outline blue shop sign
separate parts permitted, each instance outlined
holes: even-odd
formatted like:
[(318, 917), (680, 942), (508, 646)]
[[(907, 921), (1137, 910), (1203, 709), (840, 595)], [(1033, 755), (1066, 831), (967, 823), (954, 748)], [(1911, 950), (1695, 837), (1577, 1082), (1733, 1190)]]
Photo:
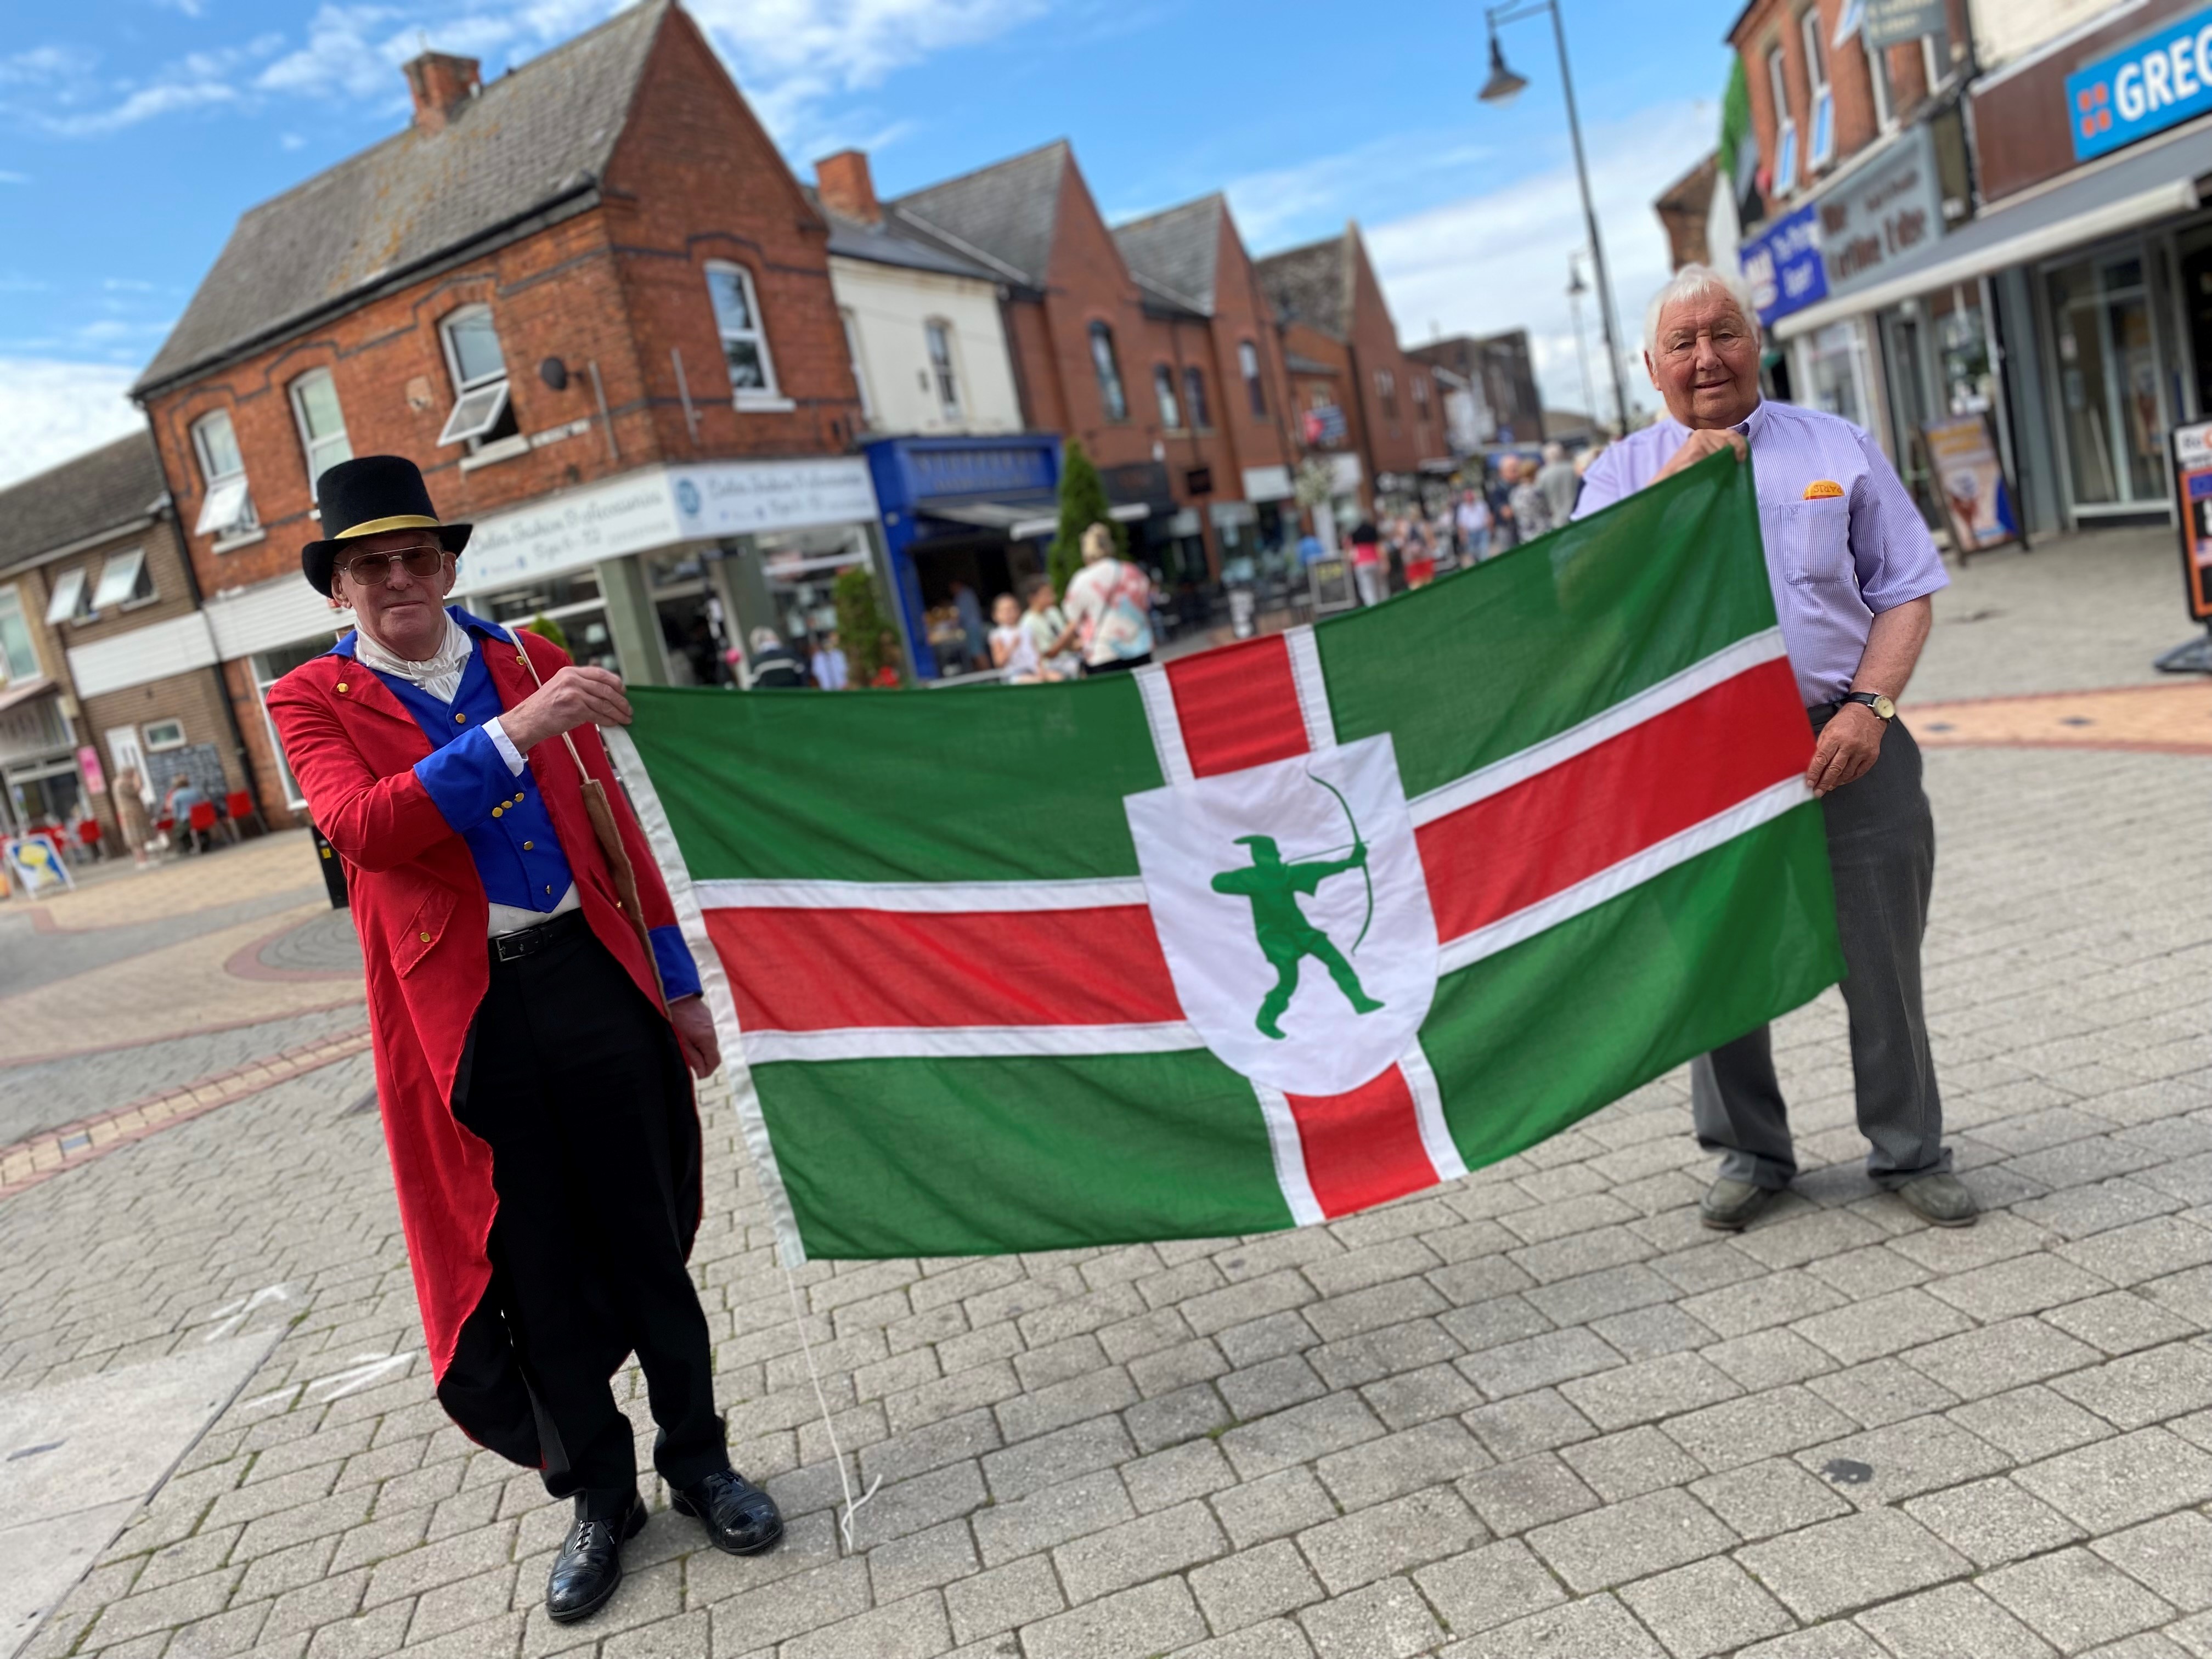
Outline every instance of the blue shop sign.
[(2136, 43), (2077, 70), (2065, 82), (2066, 111), (2076, 161), (2086, 161), (2122, 148), (2156, 132), (2212, 111), (2212, 8), (2206, 8), (2140, 39)]
[(1751, 285), (1761, 326), (1771, 326), (1776, 320), (1826, 297), (1829, 289), (1820, 248), (1816, 205), (1808, 204), (1785, 216), (1740, 250), (1741, 272)]

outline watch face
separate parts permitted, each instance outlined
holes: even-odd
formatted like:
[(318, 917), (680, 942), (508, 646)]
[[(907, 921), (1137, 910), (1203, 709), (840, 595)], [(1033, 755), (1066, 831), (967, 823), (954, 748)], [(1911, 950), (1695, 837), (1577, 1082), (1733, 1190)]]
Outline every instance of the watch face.
[(1869, 706), (1879, 717), (1885, 720), (1893, 719), (1896, 710), (1894, 701), (1886, 695), (1877, 694)]

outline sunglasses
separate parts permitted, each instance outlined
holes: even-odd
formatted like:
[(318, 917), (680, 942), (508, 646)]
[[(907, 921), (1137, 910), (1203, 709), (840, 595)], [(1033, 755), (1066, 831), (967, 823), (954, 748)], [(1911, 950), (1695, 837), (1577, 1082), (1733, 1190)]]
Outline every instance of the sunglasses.
[(420, 544), (399, 549), (361, 554), (343, 562), (339, 567), (356, 585), (369, 586), (387, 581), (395, 562), (412, 577), (424, 580), (439, 573), (447, 556), (446, 550), (437, 544)]

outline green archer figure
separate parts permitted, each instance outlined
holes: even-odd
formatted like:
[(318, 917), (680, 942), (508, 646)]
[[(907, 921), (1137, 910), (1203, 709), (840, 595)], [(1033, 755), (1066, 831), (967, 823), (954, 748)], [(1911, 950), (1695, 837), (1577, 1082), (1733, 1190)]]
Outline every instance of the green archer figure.
[(1238, 836), (1237, 844), (1251, 848), (1253, 864), (1215, 875), (1211, 884), (1215, 891), (1249, 897), (1259, 946), (1279, 980), (1261, 1002), (1255, 1023), (1261, 1034), (1279, 1041), (1285, 1036), (1279, 1024), (1297, 986), (1303, 959), (1309, 955), (1319, 959), (1358, 1014), (1372, 1013), (1386, 1005), (1366, 995), (1350, 963), (1324, 932), (1312, 924), (1298, 906), (1297, 895), (1315, 893), (1324, 878), (1366, 866), (1367, 848), (1364, 841), (1356, 842), (1350, 855), (1340, 860), (1284, 863), (1274, 839), (1264, 835)]

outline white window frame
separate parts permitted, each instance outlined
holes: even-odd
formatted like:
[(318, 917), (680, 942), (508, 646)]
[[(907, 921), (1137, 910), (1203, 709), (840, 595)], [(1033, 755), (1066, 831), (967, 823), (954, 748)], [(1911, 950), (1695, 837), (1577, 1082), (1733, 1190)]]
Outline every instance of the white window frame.
[[(457, 324), (477, 316), (490, 317), (490, 306), (478, 303), (459, 307), (438, 320), (438, 334), (457, 399), (436, 441), (440, 447), (466, 441), (473, 455), (487, 444), (485, 435), (496, 426), (511, 403), (511, 374), (505, 362), (503, 341), (500, 345), (501, 367), (497, 373), (465, 376), (452, 331)], [(492, 329), (495, 340), (498, 338), (495, 322)]]
[(108, 555), (103, 564), (99, 580), (91, 591), (90, 609), (95, 615), (112, 607), (124, 611), (153, 602), (157, 597), (143, 547), (138, 547)]
[[(270, 752), (276, 760), (286, 793), (287, 806), (293, 810), (305, 810), (307, 803), (287, 760), (281, 740), (267, 708), (266, 694), (283, 675), (266, 675), (264, 665), (274, 651), (257, 653), (247, 659), (246, 667), (253, 683), (256, 700), (261, 710)], [(317, 635), (304, 641), (295, 641), (288, 649), (322, 642), (325, 636)]]
[[(1093, 319), (1086, 325), (1086, 340), (1102, 402), (1102, 412), (1109, 423), (1125, 423), (1129, 418), (1126, 380), (1120, 368), (1118, 352), (1111, 325), (1102, 319)], [(1117, 401), (1120, 405), (1118, 413), (1114, 405)]]
[(1771, 94), (1774, 105), (1777, 120), (1772, 191), (1777, 198), (1786, 197), (1797, 187), (1798, 131), (1789, 105), (1785, 61), (1783, 49), (1778, 41), (1769, 52), (1767, 60)]
[(89, 567), (79, 566), (63, 573), (55, 582), (51, 592), (45, 620), (49, 628), (67, 623), (79, 623), (89, 620), (92, 615), (89, 601)]
[[(792, 410), (796, 404), (782, 394), (769, 340), (764, 313), (752, 272), (744, 265), (730, 261), (709, 260), (702, 266), (706, 273), (734, 273), (740, 286), (752, 325), (749, 329), (727, 326), (714, 301), (711, 283), (708, 286), (709, 305), (719, 341), (726, 343), (732, 338), (750, 341), (757, 348), (764, 385), (760, 387), (732, 387), (732, 405), (740, 410), (777, 411)], [(725, 344), (724, 361), (726, 373), (727, 361)]]
[(1202, 368), (1196, 364), (1188, 364), (1183, 367), (1182, 392), (1185, 416), (1193, 422), (1189, 429), (1200, 432), (1212, 430), (1211, 412)]
[[(317, 480), (330, 467), (352, 458), (349, 434), (331, 371), (326, 368), (312, 369), (295, 377), (287, 387), (302, 447), (311, 494)], [(318, 438), (312, 434), (304, 394), (307, 386), (317, 382), (330, 385), (332, 405), (337, 411), (338, 426), (335, 434)], [(334, 445), (343, 452), (326, 459), (319, 451), (328, 452)]]
[(1806, 59), (1810, 101), (1807, 162), (1808, 172), (1824, 168), (1833, 157), (1835, 148), (1835, 113), (1833, 91), (1827, 70), (1820, 13), (1815, 7), (1802, 14), (1801, 35)]
[[(141, 729), (141, 747), (149, 754), (170, 751), (188, 747), (188, 741), (181, 719), (171, 717), (145, 722)], [(154, 733), (165, 727), (173, 728), (175, 734), (173, 739), (155, 742)]]
[(940, 413), (946, 420), (957, 421), (963, 417), (959, 389), (960, 371), (956, 358), (956, 332), (950, 320), (941, 318), (929, 318), (924, 321), (925, 347)]
[(864, 423), (872, 425), (877, 418), (868, 377), (864, 365), (860, 343), (861, 335), (855, 313), (851, 307), (840, 308), (840, 316)]
[(0, 587), (0, 613), (10, 613), (22, 623), (30, 656), (30, 665), (27, 670), (18, 668), (9, 653), (3, 639), (0, 639), (0, 684), (14, 680), (38, 678), (43, 676), (44, 669), (38, 655), (36, 639), (22, 603), (20, 587), (15, 584)]
[[(258, 520), (252, 500), (248, 476), (228, 410), (216, 409), (199, 417), (191, 424), (192, 445), (207, 492), (193, 533), (215, 537), (216, 551), (259, 538)], [(229, 433), (229, 447), (240, 458), (236, 468), (220, 471), (211, 453), (209, 434), (219, 425)]]
[(1248, 412), (1253, 419), (1267, 419), (1265, 392), (1259, 352), (1255, 343), (1249, 340), (1240, 340), (1237, 346), (1238, 367), (1247, 391)]
[(1158, 362), (1155, 364), (1153, 381), (1156, 400), (1164, 428), (1170, 431), (1183, 430), (1183, 416), (1181, 402), (1175, 386), (1175, 368), (1167, 362)]

